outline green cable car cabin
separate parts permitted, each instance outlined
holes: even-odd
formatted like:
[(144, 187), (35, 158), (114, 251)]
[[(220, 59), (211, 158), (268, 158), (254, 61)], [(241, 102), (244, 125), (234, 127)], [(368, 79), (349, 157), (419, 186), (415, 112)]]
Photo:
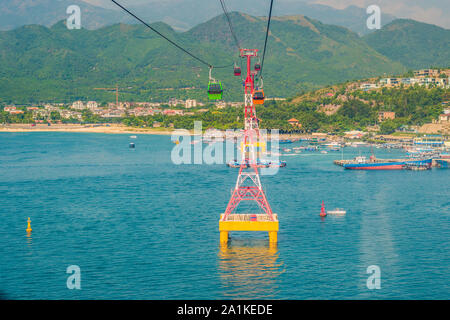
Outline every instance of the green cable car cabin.
[(209, 82), (208, 87), (208, 96), (210, 100), (222, 100), (223, 90), (221, 82)]

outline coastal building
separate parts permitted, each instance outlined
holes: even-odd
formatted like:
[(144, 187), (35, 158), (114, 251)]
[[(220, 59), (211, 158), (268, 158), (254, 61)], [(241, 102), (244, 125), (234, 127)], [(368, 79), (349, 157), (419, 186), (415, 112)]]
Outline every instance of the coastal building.
[(406, 85), (406, 86), (411, 85), (420, 84), (420, 79), (416, 78), (401, 78), (401, 84)]
[(180, 105), (185, 105), (185, 102), (182, 100), (177, 99), (175, 98), (171, 98), (168, 103), (168, 105), (172, 107)]
[(77, 110), (81, 110), (86, 109), (86, 107), (82, 101), (76, 101), (72, 103), (71, 108)]
[(104, 118), (119, 118), (125, 116), (125, 114), (122, 110), (114, 109), (109, 109), (107, 110), (103, 110), (100, 116)]
[(163, 111), (163, 114), (166, 115), (170, 116), (179, 115), (183, 115), (183, 110), (181, 110), (167, 109)]
[(71, 118), (80, 120), (82, 119), (82, 115), (81, 112), (72, 111), (70, 110), (63, 109), (59, 112), (61, 116), (61, 117), (65, 119), (69, 119)]
[(441, 114), (439, 117), (439, 123), (449, 123), (450, 121), (450, 113), (443, 113), (445, 114)]
[(138, 107), (128, 110), (128, 114), (136, 116), (145, 116), (152, 115), (154, 114), (153, 109), (149, 108), (139, 107)]
[(46, 104), (45, 106), (44, 104), (44, 109), (51, 112), (52, 111), (58, 111), (61, 109), (58, 107), (54, 106), (50, 104)]
[(380, 79), (379, 83), (381, 86), (390, 87), (397, 86), (401, 81), (401, 79), (397, 78), (383, 78), (381, 79)]
[(189, 108), (196, 107), (197, 105), (197, 101), (194, 99), (189, 99), (187, 100), (186, 100), (185, 104), (185, 108)]
[(219, 101), (215, 103), (215, 105), (218, 109), (222, 109), (226, 107), (226, 103), (222, 101)]
[(376, 84), (372, 83), (364, 83), (360, 85), (360, 89), (365, 90), (363, 91), (367, 91), (369, 90), (378, 88), (378, 86)]
[(4, 107), (3, 111), (4, 110), (6, 112), (10, 113), (11, 111), (15, 111), (16, 109), (16, 107), (14, 106), (7, 106), (9, 107)]
[(93, 110), (98, 108), (98, 103), (95, 101), (88, 101), (86, 105), (86, 108), (90, 110)]
[(403, 125), (396, 129), (397, 132), (412, 133), (418, 133), (418, 128), (417, 126)]
[(429, 85), (434, 85), (444, 87), (448, 84), (448, 78), (432, 78), (428, 77), (426, 78), (420, 78), (419, 80), (419, 84), (428, 86)]
[(383, 111), (378, 113), (378, 121), (381, 122), (385, 120), (391, 119), (390, 120), (396, 119), (395, 118), (395, 112), (387, 111)]
[(414, 76), (418, 78), (433, 77), (438, 77), (440, 72), (439, 71), (438, 69), (424, 69), (420, 70), (414, 71)]
[(21, 114), (25, 112), (22, 110), (17, 109), (15, 106), (9, 106), (11, 107), (6, 107), (5, 106), (4, 111), (9, 113), (12, 114)]
[(117, 108), (121, 110), (126, 110), (130, 108), (131, 106), (130, 102), (119, 102), (119, 106)]
[(345, 137), (351, 139), (357, 139), (361, 138), (368, 133), (356, 130), (352, 130), (354, 131), (349, 131), (345, 132)]
[(303, 125), (299, 122), (300, 121), (294, 118), (292, 118), (288, 120), (288, 123), (292, 126), (296, 128), (301, 128), (302, 126)]

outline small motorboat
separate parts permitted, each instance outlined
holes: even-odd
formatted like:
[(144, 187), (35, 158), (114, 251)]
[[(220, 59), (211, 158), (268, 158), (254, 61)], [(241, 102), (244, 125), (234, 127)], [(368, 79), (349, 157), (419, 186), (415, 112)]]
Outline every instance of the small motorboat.
[(131, 139), (136, 139), (138, 137), (135, 135), (130, 136)]
[(134, 149), (135, 148), (135, 144), (134, 143), (130, 143), (129, 145), (129, 149), (130, 148)]

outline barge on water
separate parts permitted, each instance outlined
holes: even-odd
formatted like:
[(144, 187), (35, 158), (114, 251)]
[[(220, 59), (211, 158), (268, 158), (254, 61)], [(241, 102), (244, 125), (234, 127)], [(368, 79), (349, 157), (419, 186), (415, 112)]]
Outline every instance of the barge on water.
[(346, 169), (355, 170), (400, 170), (405, 169), (406, 166), (419, 166), (423, 167), (432, 165), (432, 158), (426, 159), (376, 159), (373, 155), (368, 159), (363, 156), (359, 156), (351, 160), (335, 160), (334, 163), (343, 167)]

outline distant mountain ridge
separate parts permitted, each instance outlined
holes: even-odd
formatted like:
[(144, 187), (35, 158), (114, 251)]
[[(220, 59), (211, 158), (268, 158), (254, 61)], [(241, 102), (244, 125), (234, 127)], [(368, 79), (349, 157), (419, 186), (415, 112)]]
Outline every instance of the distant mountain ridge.
[[(68, 30), (62, 21), (50, 28), (36, 25), (24, 26), (14, 30), (0, 32), (0, 102), (26, 103), (44, 101), (61, 101), (88, 100), (113, 101), (113, 96), (109, 93), (92, 89), (96, 87), (112, 87), (116, 85), (129, 89), (121, 91), (121, 100), (153, 100), (166, 101), (171, 97), (205, 99), (208, 72), (207, 67), (183, 53), (141, 25), (118, 24), (94, 30)], [(344, 81), (406, 72), (410, 66), (393, 60), (396, 56), (388, 52), (384, 55), (370, 46), (379, 42), (366, 39), (380, 33), (389, 39), (388, 32), (396, 32), (396, 27), (391, 31), (383, 29), (363, 38), (343, 27), (328, 25), (304, 16), (286, 16), (273, 18), (264, 70), (266, 95), (288, 97), (302, 91)], [(214, 65), (230, 65), (237, 60), (237, 54), (223, 14), (180, 34), (164, 23), (156, 23), (152, 25), (175, 41)], [(231, 17), (235, 30), (243, 46), (262, 49), (267, 18), (232, 12)], [(229, 101), (241, 101), (242, 82), (232, 75), (232, 67), (225, 69), (214, 69), (214, 76), (222, 80), (225, 89), (224, 98)], [(441, 39), (430, 34), (429, 38), (436, 42), (436, 47), (449, 49), (448, 38)], [(411, 65), (416, 59), (414, 53), (422, 50), (408, 48), (407, 56)], [(429, 67), (419, 54), (417, 66)], [(413, 39), (416, 33), (409, 33), (411, 43), (421, 43)]]
[(409, 68), (421, 68), (425, 66), (450, 66), (450, 30), (445, 29), (437, 26), (419, 22), (409, 19), (398, 19), (384, 26), (381, 30), (363, 37), (367, 44), (382, 54), (390, 58), (391, 60), (399, 62)]
[[(67, 18), (66, 9), (69, 5), (78, 5), (82, 12), (82, 24), (84, 28), (93, 29), (118, 23), (137, 23), (126, 14), (120, 10), (110, 1), (105, 2), (81, 0), (1, 0), (0, 5), (0, 30), (9, 30), (23, 25), (38, 24), (49, 26), (63, 19)], [(176, 30), (185, 31), (222, 13), (219, 1), (215, 0), (175, 0), (164, 2), (149, 2), (138, 5), (129, 5), (126, 0), (118, 2), (126, 6), (132, 11), (138, 13), (140, 17), (149, 22), (162, 21), (170, 25)], [(341, 10), (324, 5), (306, 3), (298, 0), (294, 1), (282, 0), (275, 3), (273, 10), (274, 16), (295, 15), (304, 15), (328, 24), (333, 24), (346, 27), (359, 34), (365, 34), (371, 31), (366, 26), (367, 15), (364, 9), (355, 6), (351, 6)], [(227, 0), (226, 3), (230, 11), (239, 11), (255, 16), (267, 16), (269, 2), (258, 0)], [(381, 20), (383, 24), (392, 21), (396, 17), (384, 13)]]

